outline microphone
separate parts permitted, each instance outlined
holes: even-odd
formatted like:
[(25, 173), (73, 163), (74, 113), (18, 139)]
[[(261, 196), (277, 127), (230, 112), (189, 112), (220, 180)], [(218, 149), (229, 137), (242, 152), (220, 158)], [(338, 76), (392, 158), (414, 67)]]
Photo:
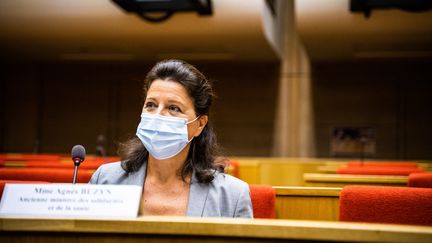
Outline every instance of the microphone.
[(72, 149), (71, 153), (73, 162), (75, 166), (73, 178), (73, 184), (77, 183), (76, 182), (76, 178), (78, 170), (78, 166), (84, 161), (85, 157), (85, 148), (81, 145), (75, 145)]

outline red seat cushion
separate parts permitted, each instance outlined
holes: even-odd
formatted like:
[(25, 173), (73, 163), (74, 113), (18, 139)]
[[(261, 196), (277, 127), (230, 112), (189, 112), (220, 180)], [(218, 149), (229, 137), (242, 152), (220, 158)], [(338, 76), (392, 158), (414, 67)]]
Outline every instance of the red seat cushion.
[(367, 166), (359, 167), (355, 166), (353, 167), (346, 167), (338, 168), (337, 171), (338, 174), (347, 174), (368, 175), (396, 175), (407, 176), (411, 173), (420, 172), (424, 172), (424, 169), (420, 168), (412, 167), (407, 167), (375, 166)]
[(408, 181), (408, 186), (411, 187), (417, 187), (432, 188), (432, 173), (428, 173), (424, 172), (426, 173), (413, 173), (409, 174)]
[(426, 188), (396, 187), (374, 186), (345, 186), (341, 192), (340, 196), (339, 221), (351, 221), (358, 222), (381, 223), (408, 224), (419, 225), (428, 225), (432, 226), (432, 189)]
[(271, 186), (265, 185), (249, 185), (250, 189), (254, 218), (276, 218), (275, 211), (275, 205), (276, 195), (275, 190)]

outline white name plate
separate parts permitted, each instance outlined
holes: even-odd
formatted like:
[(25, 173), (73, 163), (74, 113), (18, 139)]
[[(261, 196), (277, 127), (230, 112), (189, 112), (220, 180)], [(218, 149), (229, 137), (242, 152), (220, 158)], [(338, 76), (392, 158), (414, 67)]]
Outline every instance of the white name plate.
[(21, 216), (26, 217), (30, 216), (45, 217), (80, 217), (103, 218), (114, 218), (137, 217), (140, 201), (142, 191), (142, 187), (135, 185), (103, 185), (81, 184), (6, 184), (0, 204), (0, 215), (7, 216)]

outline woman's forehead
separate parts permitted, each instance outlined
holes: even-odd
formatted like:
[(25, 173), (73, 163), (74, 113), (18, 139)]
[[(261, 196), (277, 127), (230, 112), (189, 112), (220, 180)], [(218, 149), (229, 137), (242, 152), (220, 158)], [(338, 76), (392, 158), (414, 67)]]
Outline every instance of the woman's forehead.
[(147, 93), (147, 99), (152, 98), (154, 99), (162, 97), (167, 97), (173, 99), (179, 99), (185, 101), (191, 101), (191, 98), (188, 93), (186, 89), (183, 85), (178, 82), (170, 80), (162, 80), (156, 79), (158, 80), (153, 81)]

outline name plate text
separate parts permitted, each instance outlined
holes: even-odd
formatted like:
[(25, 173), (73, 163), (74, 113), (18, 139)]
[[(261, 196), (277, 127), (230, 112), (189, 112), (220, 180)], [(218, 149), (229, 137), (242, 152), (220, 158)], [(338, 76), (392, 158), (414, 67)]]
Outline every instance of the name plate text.
[(0, 215), (11, 216), (16, 216), (59, 217), (81, 217), (104, 218), (124, 218), (137, 217), (142, 190), (142, 187), (135, 185), (103, 185), (81, 184), (6, 184), (0, 204)]

